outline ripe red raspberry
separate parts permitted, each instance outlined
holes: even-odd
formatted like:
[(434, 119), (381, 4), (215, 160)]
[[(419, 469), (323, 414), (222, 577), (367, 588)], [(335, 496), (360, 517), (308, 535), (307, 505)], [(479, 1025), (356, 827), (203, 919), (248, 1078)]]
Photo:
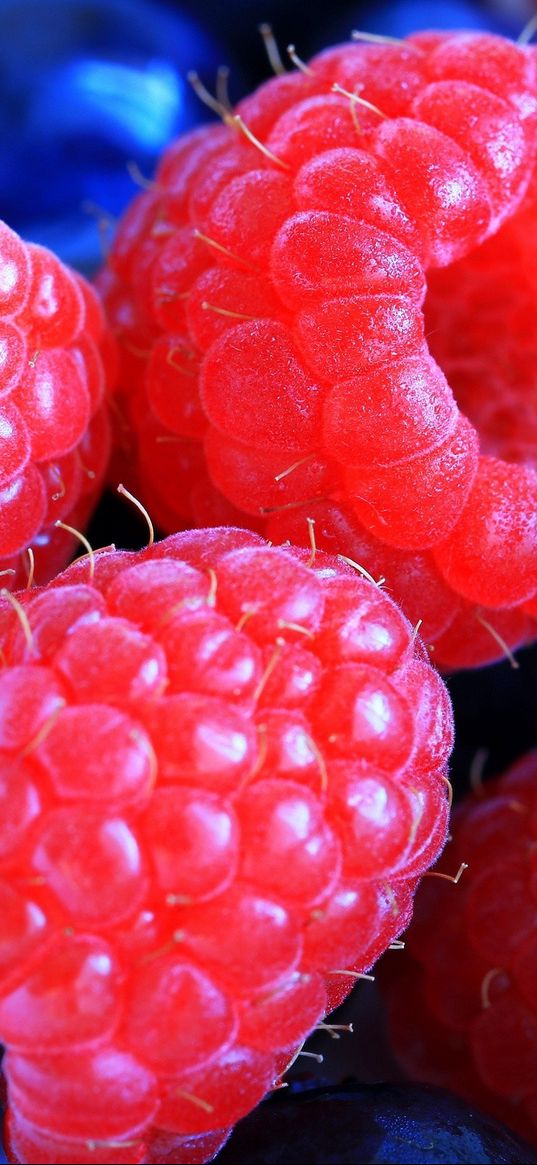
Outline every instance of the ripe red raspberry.
[(153, 188), (137, 197), (120, 226), (101, 285), (112, 327), (120, 338), (122, 369), (118, 402), (127, 478), (165, 531), (186, 524), (247, 523), (276, 542), (306, 542), (306, 517), (316, 518), (319, 547), (346, 553), (386, 577), (412, 619), (422, 618), (427, 642), (439, 645), (439, 660), (446, 666), (482, 663), (529, 637), (536, 627), (524, 610), (537, 591), (537, 469), (501, 459), (503, 447), (491, 449), (487, 431), (467, 420), (428, 345), (423, 312), (428, 270), (462, 261), (515, 214), (526, 191), (534, 163), (537, 91), (535, 51), (486, 34), (420, 35), (399, 44), (349, 44), (321, 53), (302, 71), (275, 77), (237, 107), (236, 115), (221, 107), (224, 125), (204, 127), (171, 145), (161, 161)]
[(98, 1162), (161, 1161), (164, 1148), (182, 1162), (204, 1161), (218, 1135), (261, 1099), (305, 1037), (408, 923), (416, 881), (443, 847), (448, 809), (444, 771), (453, 736), (448, 694), (397, 606), (381, 589), (326, 554), (271, 547), (253, 533), (228, 528), (181, 533), (138, 553), (103, 551), (75, 563), (49, 585), (2, 601), (0, 640), (5, 667), (0, 675), (0, 758), (2, 762), (0, 1040), (5, 1044), (12, 1148), (17, 1160), (88, 1161), (88, 1140), (99, 1149)]
[(37, 581), (45, 582), (68, 562), (75, 541), (65, 530), (54, 528), (57, 521), (83, 529), (98, 497), (107, 467), (110, 440), (108, 420), (103, 401), (106, 371), (112, 375), (113, 347), (96, 294), (81, 276), (67, 269), (57, 257), (43, 247), (25, 243), (5, 224), (0, 221), (0, 571), (2, 585), (14, 589), (23, 585), (34, 570), (31, 556), (24, 552), (31, 547)]
[(455, 811), (452, 821), (453, 838), (444, 854), (453, 870), (461, 860), (469, 865), (456, 889), (432, 878), (419, 889), (413, 926), (406, 937), (408, 946), (398, 965), (399, 974), (386, 983), (395, 1050), (414, 1078), (444, 1085), (479, 1105), (531, 1140), (537, 1141), (537, 870), (536, 863), (537, 819), (537, 751), (513, 766), (502, 778), (487, 783)]

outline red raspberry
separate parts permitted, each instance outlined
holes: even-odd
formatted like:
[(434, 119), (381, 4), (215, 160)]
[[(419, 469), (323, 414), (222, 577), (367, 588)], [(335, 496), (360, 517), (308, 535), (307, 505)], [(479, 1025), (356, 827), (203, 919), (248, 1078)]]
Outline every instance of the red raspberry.
[(537, 869), (535, 860), (537, 832), (537, 751), (513, 766), (502, 778), (487, 783), (455, 811), (452, 822), (453, 839), (446, 850), (446, 860), (454, 870), (460, 860), (470, 866), (455, 889), (433, 878), (419, 888), (414, 922), (407, 936), (407, 949), (399, 965), (401, 973), (387, 982), (392, 1034), (397, 1053), (414, 1078), (449, 1087), (533, 1140), (537, 1141)]
[(247, 523), (276, 542), (307, 540), (306, 518), (316, 518), (319, 547), (347, 554), (386, 576), (412, 619), (422, 618), (427, 642), (436, 645), (445, 667), (486, 662), (532, 634), (537, 574), (537, 469), (501, 460), (475, 410), (468, 421), (428, 346), (423, 313), (427, 271), (464, 260), (515, 214), (526, 191), (534, 165), (537, 92), (535, 51), (487, 34), (416, 36), (400, 44), (350, 44), (321, 53), (301, 72), (276, 77), (238, 105), (236, 116), (222, 108), (223, 127), (207, 126), (172, 144), (162, 159), (153, 188), (139, 195), (121, 223), (101, 285), (112, 327), (120, 339), (122, 370), (118, 402), (127, 479), (166, 531), (186, 524)]
[(9, 1138), (16, 1160), (88, 1161), (90, 1138), (103, 1162), (168, 1160), (203, 1161), (231, 1125), (262, 1098), (308, 1033), (408, 923), (416, 881), (444, 845), (447, 817), (445, 768), (452, 741), (451, 709), (446, 690), (395, 603), (377, 586), (327, 554), (270, 547), (254, 533), (229, 528), (181, 533), (136, 554), (106, 550), (76, 562), (48, 586), (2, 600), (1, 616), (0, 757), (2, 764), (0, 1027), (10, 1099)]
[(58, 520), (79, 529), (85, 525), (98, 497), (107, 466), (109, 450), (109, 426), (104, 404), (105, 372), (112, 373), (113, 347), (96, 294), (82, 277), (64, 267), (60, 260), (44, 247), (24, 243), (6, 224), (0, 222), (0, 572), (2, 584), (12, 589), (24, 584), (33, 571), (32, 559), (25, 551), (31, 546), (37, 581), (46, 581), (67, 563), (76, 541), (65, 531), (54, 527)]

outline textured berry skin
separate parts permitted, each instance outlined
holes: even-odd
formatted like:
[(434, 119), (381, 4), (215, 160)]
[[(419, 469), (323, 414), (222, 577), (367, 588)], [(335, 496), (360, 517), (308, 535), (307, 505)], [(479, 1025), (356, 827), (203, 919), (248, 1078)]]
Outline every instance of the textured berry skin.
[(314, 1025), (348, 993), (355, 973), (365, 972), (408, 923), (416, 882), (444, 844), (448, 812), (445, 771), (453, 736), (448, 694), (396, 604), (377, 586), (327, 554), (270, 547), (255, 533), (228, 528), (180, 533), (139, 553), (106, 550), (77, 561), (46, 587), (18, 593), (25, 617), (5, 598), (0, 609), (3, 670), (0, 676), (0, 756), (2, 769), (0, 1023), (10, 1099), (9, 1136), (16, 1160), (88, 1161), (88, 1140), (98, 1142), (102, 1162), (115, 1162), (122, 1142), (129, 1161), (205, 1161), (226, 1129), (263, 1098)]
[[(320, 53), (304, 71), (275, 77), (237, 106), (238, 120), (198, 130), (173, 144), (162, 158), (153, 189), (139, 194), (123, 219), (100, 283), (112, 327), (120, 341), (122, 369), (118, 397), (118, 452), (111, 476), (126, 479), (165, 531), (187, 524), (245, 523), (277, 542), (307, 543), (307, 517), (316, 519), (319, 548), (351, 555), (377, 576), (383, 574), (412, 620), (423, 619), (423, 634), (445, 668), (489, 662), (501, 654), (501, 639), (515, 647), (533, 634), (537, 570), (537, 467), (520, 463), (519, 450), (490, 447), (488, 428), (478, 409), (461, 408), (430, 343), (423, 309), (429, 278), (462, 264), (516, 214), (527, 190), (534, 162), (537, 103), (536, 52), (490, 35), (472, 33), (414, 37), (397, 45), (350, 44)], [(242, 124), (258, 138), (257, 146), (239, 129)], [(353, 93), (377, 107), (377, 112), (353, 99)]]
[(79, 275), (65, 267), (53, 253), (40, 246), (25, 243), (4, 223), (0, 221), (0, 573), (2, 585), (13, 591), (24, 584), (33, 570), (26, 549), (32, 547), (36, 581), (45, 582), (67, 563), (76, 541), (65, 531), (54, 527), (58, 520), (83, 529), (97, 500), (107, 468), (110, 443), (108, 416), (104, 402), (105, 380), (114, 378), (115, 346), (94, 291)]
[(537, 833), (537, 751), (514, 765), (502, 778), (486, 783), (478, 793), (459, 805), (452, 818), (451, 840), (441, 866), (456, 869), (459, 859), (470, 865), (456, 888), (432, 878), (420, 888), (404, 955), (400, 963), (401, 975), (387, 980), (387, 995), (391, 1013), (391, 1035), (397, 1054), (414, 1078), (447, 1086), (506, 1123), (537, 1144), (537, 874), (535, 860)]

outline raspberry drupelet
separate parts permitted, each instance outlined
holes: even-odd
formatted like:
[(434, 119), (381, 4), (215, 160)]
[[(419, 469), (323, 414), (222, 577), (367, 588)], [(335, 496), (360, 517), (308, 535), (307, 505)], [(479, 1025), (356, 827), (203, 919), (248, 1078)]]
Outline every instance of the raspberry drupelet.
[(3, 921), (0, 954), (0, 1028), (9, 1098), (8, 1138), (13, 1161), (200, 1162), (211, 1157), (229, 1128), (270, 1090), (308, 1034), (409, 923), (416, 883), (445, 843), (448, 812), (446, 766), (452, 742), (452, 713), (446, 689), (405, 617), (382, 589), (346, 564), (321, 552), (271, 547), (255, 533), (228, 528), (184, 532), (137, 553), (104, 550), (76, 562), (47, 586), (3, 598), (0, 608), (0, 751), (3, 801), (0, 840), (0, 895)]
[(451, 827), (452, 838), (445, 852), (445, 864), (454, 867), (462, 860), (469, 866), (456, 889), (432, 878), (417, 894), (415, 919), (406, 937), (406, 950), (399, 963), (397, 979), (387, 973), (386, 993), (391, 1014), (391, 1036), (396, 1053), (413, 1078), (446, 1086), (506, 1123), (537, 1144), (537, 885), (535, 856), (537, 836), (537, 751), (517, 762), (503, 777), (487, 782), (454, 811)]
[(24, 242), (4, 223), (0, 223), (0, 582), (11, 590), (23, 586), (30, 575), (44, 583), (68, 562), (77, 541), (64, 530), (54, 527), (57, 521), (83, 529), (100, 494), (107, 467), (110, 444), (109, 423), (104, 399), (106, 378), (112, 383), (115, 348), (95, 292), (81, 276), (65, 267), (53, 253), (40, 246)]
[(325, 51), (297, 71), (276, 76), (232, 110), (216, 103), (225, 124), (200, 129), (168, 147), (151, 188), (137, 196), (120, 225), (100, 286), (121, 350), (118, 439), (130, 488), (143, 497), (161, 528), (242, 522), (278, 542), (307, 540), (306, 517), (315, 518), (319, 547), (357, 557), (375, 574), (383, 573), (412, 619), (423, 618), (425, 636), (446, 668), (484, 663), (533, 635), (537, 584), (537, 431), (528, 434), (533, 458), (520, 463), (518, 447), (492, 447), (477, 411), (458, 402), (428, 343), (423, 310), (429, 272), (463, 261), (514, 216), (526, 192), (534, 166), (537, 95), (535, 52), (490, 34), (421, 34), (396, 44), (349, 44)]

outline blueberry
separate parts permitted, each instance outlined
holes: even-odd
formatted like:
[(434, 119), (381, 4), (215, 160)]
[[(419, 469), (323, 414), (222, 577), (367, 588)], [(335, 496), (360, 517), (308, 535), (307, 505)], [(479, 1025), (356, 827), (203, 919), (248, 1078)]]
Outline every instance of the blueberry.
[(234, 1162), (238, 1165), (297, 1165), (306, 1161), (316, 1165), (369, 1165), (373, 1163), (456, 1165), (463, 1162), (526, 1165), (537, 1162), (537, 1152), (493, 1119), (445, 1091), (432, 1087), (403, 1083), (362, 1086), (351, 1082), (338, 1086), (316, 1087), (277, 1094), (241, 1121), (217, 1159), (218, 1165)]

